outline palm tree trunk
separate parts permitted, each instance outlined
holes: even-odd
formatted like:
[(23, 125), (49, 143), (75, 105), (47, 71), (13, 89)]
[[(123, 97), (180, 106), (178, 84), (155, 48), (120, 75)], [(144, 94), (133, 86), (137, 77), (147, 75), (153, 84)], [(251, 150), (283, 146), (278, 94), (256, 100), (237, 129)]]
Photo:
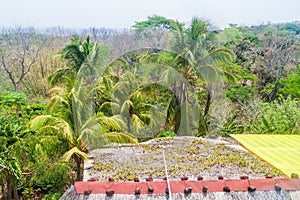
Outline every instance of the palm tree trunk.
[(206, 135), (208, 131), (208, 129), (205, 118), (203, 117), (201, 113), (200, 114), (199, 122), (198, 126), (199, 124), (198, 129), (198, 134), (195, 136), (199, 137), (202, 136), (206, 136)]
[(76, 170), (77, 174), (76, 177), (76, 181), (80, 181), (81, 179), (81, 168), (82, 158), (80, 156), (76, 156), (75, 158), (76, 166)]
[(205, 109), (204, 113), (204, 117), (206, 117), (208, 114), (210, 109), (211, 103), (211, 94), (208, 88), (208, 92), (207, 96)]
[(131, 133), (131, 117), (129, 116), (126, 117), (127, 123), (127, 129), (128, 133)]
[(174, 123), (174, 131), (176, 134), (177, 135), (178, 135), (179, 127), (180, 129), (181, 117), (181, 109), (180, 105), (176, 105), (175, 107), (174, 120), (173, 119)]
[[(171, 110), (173, 105), (171, 105), (172, 103), (170, 102), (169, 106), (168, 104), (167, 114), (164, 126), (164, 130), (169, 130), (167, 131), (171, 130), (171, 128), (170, 124), (172, 124), (171, 114)], [(172, 131), (176, 132), (173, 130), (172, 130)]]
[(180, 105), (181, 103), (179, 97), (180, 96), (175, 96), (174, 114), (173, 122), (174, 124), (174, 131), (176, 134), (177, 136), (179, 128), (180, 127), (181, 117), (181, 109)]

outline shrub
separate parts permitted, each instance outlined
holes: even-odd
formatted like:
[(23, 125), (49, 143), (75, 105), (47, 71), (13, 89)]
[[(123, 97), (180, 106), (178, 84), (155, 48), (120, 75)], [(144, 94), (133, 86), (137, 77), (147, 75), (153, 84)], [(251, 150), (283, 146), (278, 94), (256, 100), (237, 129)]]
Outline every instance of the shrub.
[(170, 131), (163, 131), (161, 132), (156, 136), (160, 138), (165, 137), (175, 137), (176, 135), (174, 132)]
[(42, 200), (59, 200), (60, 198), (63, 194), (62, 192), (55, 192), (57, 193), (46, 194), (43, 198)]
[(258, 110), (257, 114), (254, 119), (249, 120), (248, 127), (248, 132), (252, 133), (265, 134), (300, 134), (300, 103), (297, 99), (293, 99), (289, 97), (286, 99), (281, 98), (270, 103), (262, 102), (258, 103)]
[(222, 126), (221, 131), (221, 136), (229, 136), (231, 134), (242, 134), (244, 131), (244, 126), (240, 124), (237, 122), (236, 121), (236, 120), (239, 115), (237, 114), (227, 120), (225, 124)]
[(236, 84), (234, 85), (229, 87), (227, 91), (226, 92), (226, 96), (232, 100), (234, 102), (242, 101), (243, 102), (247, 101), (252, 99), (257, 95), (258, 91), (257, 87), (254, 84), (250, 86), (238, 84)]

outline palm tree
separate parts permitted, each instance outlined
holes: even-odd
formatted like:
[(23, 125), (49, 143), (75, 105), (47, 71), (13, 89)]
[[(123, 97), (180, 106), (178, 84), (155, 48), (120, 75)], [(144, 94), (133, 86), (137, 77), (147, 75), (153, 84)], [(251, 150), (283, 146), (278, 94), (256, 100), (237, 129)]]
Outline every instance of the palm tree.
[[(225, 62), (230, 59), (231, 53), (224, 49), (218, 49), (213, 44), (214, 34), (208, 30), (208, 24), (202, 21), (197, 18), (193, 18), (189, 27), (185, 28), (183, 24), (178, 22), (172, 22), (173, 42), (171, 48), (172, 52), (163, 52), (148, 54), (140, 56), (140, 62), (145, 63), (156, 63), (172, 67), (181, 73), (192, 87), (197, 90), (200, 91), (204, 82), (206, 86), (207, 94), (204, 112), (202, 116), (200, 115), (199, 127), (203, 127), (205, 132), (207, 128), (203, 120), (208, 115), (212, 99), (211, 94), (211, 90), (212, 86), (225, 76), (231, 79), (234, 79), (231, 74), (221, 70), (218, 66), (218, 62)], [(189, 116), (189, 114), (183, 114), (182, 111), (188, 112), (187, 108), (187, 91), (185, 86), (186, 82), (181, 82), (175, 89), (176, 94), (175, 95), (175, 123), (178, 124), (183, 119), (180, 119), (179, 112), (185, 116)], [(174, 79), (174, 72), (167, 67), (166, 70), (162, 73), (166, 79)], [(185, 121), (190, 121), (187, 117)], [(178, 131), (175, 126), (175, 132)]]
[(196, 73), (197, 77), (200, 78), (206, 82), (207, 94), (207, 98), (205, 106), (204, 115), (205, 116), (207, 115), (210, 109), (211, 101), (211, 89), (213, 84), (219, 81), (222, 77), (224, 75), (231, 80), (234, 79), (233, 75), (225, 71), (222, 71), (218, 66), (218, 62), (228, 62), (231, 58), (231, 52), (225, 49), (216, 48), (213, 43), (215, 37), (214, 33), (208, 30), (208, 24), (204, 22), (197, 18), (193, 18), (189, 27), (186, 29), (183, 28), (182, 24), (178, 23), (174, 23), (174, 39), (173, 50), (182, 58), (184, 58), (183, 63), (179, 63), (186, 68), (185, 71), (189, 71), (189, 68), (193, 68)]
[[(60, 52), (59, 54), (62, 60), (66, 61), (66, 66), (62, 68), (59, 69), (49, 76), (48, 78), (50, 85), (54, 86), (58, 84), (62, 83), (68, 86), (68, 88), (72, 88), (74, 84), (74, 81), (83, 64), (89, 62), (91, 62), (91, 60), (95, 61), (97, 56), (94, 54), (99, 54), (100, 48), (101, 48), (99, 44), (92, 42), (90, 42), (90, 39), (88, 35), (83, 42), (81, 38), (79, 38), (75, 37), (71, 39), (71, 43), (67, 44)], [(89, 59), (89, 57), (92, 57), (92, 59)]]
[(161, 113), (155, 104), (150, 103), (156, 101), (157, 97), (151, 90), (151, 86), (145, 82), (146, 78), (145, 76), (138, 77), (136, 68), (133, 72), (129, 71), (129, 70), (125, 72), (112, 83), (110, 82), (108, 77), (102, 77), (102, 81), (103, 85), (98, 86), (99, 90), (101, 90), (101, 97), (100, 102), (103, 102), (99, 107), (98, 112), (103, 113), (107, 116), (115, 117), (115, 118), (123, 120), (119, 124), (123, 127), (122, 131), (136, 135), (134, 136), (142, 137), (146, 136), (149, 132), (153, 136), (157, 130), (158, 124), (158, 120), (161, 119)]
[(115, 132), (107, 133), (102, 131), (110, 129), (119, 130), (118, 121), (113, 118), (108, 118), (95, 113), (91, 112), (89, 105), (85, 103), (86, 99), (80, 99), (80, 89), (77, 91), (73, 89), (70, 93), (65, 93), (63, 88), (53, 88), (54, 93), (50, 101), (49, 107), (50, 115), (42, 115), (37, 117), (32, 120), (30, 125), (33, 130), (52, 132), (55, 134), (62, 134), (70, 149), (62, 157), (67, 161), (74, 160), (76, 164), (77, 180), (80, 180), (81, 176), (81, 165), (87, 157), (87, 152), (94, 148), (98, 148), (104, 145), (112, 142), (125, 143), (132, 143), (137, 144), (137, 140), (131, 135), (120, 132)]
[(105, 59), (105, 55), (101, 54), (101, 50), (96, 43), (90, 43), (88, 36), (84, 42), (79, 39), (75, 40), (64, 48), (61, 53), (63, 59), (67, 61), (69, 67), (59, 70), (49, 77), (51, 84), (58, 84), (61, 77), (68, 83), (67, 87), (54, 87), (52, 90), (52, 96), (50, 100), (49, 107), (50, 115), (44, 115), (34, 118), (31, 122), (31, 127), (35, 130), (53, 132), (53, 134), (62, 134), (69, 147), (68, 151), (62, 156), (66, 161), (73, 160), (76, 164), (77, 180), (81, 180), (81, 165), (87, 157), (86, 153), (93, 148), (98, 148), (111, 142), (126, 143), (132, 143), (137, 144), (137, 140), (131, 135), (120, 132), (105, 132), (108, 130), (119, 130), (120, 126), (117, 118), (109, 118), (104, 116), (99, 113), (97, 114), (95, 110), (96, 102), (95, 104), (96, 87), (98, 76), (97, 70), (102, 65), (98, 63)]

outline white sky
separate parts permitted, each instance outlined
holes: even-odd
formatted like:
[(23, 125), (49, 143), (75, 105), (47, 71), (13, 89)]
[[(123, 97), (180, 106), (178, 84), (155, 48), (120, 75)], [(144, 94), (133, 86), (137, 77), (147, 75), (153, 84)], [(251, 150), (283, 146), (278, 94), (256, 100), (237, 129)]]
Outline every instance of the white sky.
[(134, 22), (144, 20), (150, 15), (156, 14), (181, 21), (188, 22), (194, 16), (208, 20), (217, 27), (223, 28), (230, 23), (236, 23), (242, 25), (260, 24), (266, 22), (283, 22), (300, 20), (300, 0), (0, 0), (0, 26), (28, 25), (38, 27), (61, 26), (72, 28), (104, 27), (109, 28), (128, 28), (134, 24)]

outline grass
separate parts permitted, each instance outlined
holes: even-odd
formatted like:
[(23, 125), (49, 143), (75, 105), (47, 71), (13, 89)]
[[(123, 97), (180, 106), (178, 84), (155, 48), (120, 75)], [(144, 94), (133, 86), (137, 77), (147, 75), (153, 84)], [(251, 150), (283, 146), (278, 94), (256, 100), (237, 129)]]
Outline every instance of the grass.
[(292, 173), (300, 174), (300, 135), (267, 135), (250, 134), (246, 135), (230, 135), (234, 138), (250, 151), (271, 165), (279, 170), (288, 177), (290, 177)]

